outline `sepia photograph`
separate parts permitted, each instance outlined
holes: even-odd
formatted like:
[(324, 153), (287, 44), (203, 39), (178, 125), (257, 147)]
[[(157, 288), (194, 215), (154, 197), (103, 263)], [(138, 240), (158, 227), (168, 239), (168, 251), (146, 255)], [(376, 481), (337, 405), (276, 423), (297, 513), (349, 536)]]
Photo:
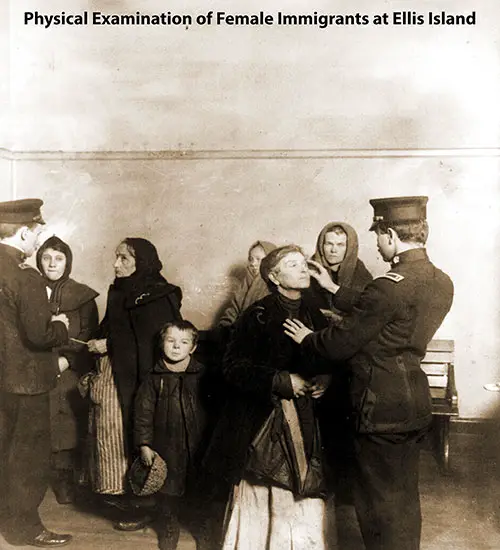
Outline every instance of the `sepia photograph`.
[(497, 0), (300, 0), (253, 2), (246, 0), (0, 0), (0, 410), (0, 550), (61, 547), (77, 550), (489, 550), (500, 549), (500, 265), (496, 248), (500, 243), (500, 5)]

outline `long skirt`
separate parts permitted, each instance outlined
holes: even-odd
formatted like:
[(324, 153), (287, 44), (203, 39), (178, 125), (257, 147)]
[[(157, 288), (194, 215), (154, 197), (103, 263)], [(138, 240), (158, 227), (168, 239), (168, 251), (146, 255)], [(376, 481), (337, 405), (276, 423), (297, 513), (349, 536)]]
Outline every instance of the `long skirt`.
[(229, 505), (229, 518), (222, 546), (223, 550), (325, 550), (325, 502), (319, 498), (307, 498), (296, 500), (292, 492), (281, 488), (255, 485), (243, 479), (233, 490), (232, 500)]
[(102, 356), (99, 361), (97, 367), (97, 374), (90, 380), (90, 398), (91, 402), (89, 415), (88, 470), (90, 485), (93, 491), (101, 494), (118, 495), (126, 493), (126, 476), (128, 465), (124, 440), (122, 414), (108, 356)]

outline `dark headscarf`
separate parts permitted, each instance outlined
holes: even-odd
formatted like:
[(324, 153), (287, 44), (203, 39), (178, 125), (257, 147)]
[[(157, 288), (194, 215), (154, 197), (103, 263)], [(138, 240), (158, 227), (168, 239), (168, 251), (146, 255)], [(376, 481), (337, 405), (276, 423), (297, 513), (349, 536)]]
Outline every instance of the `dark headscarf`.
[(142, 238), (133, 238), (127, 237), (123, 242), (129, 246), (133, 251), (136, 262), (136, 273), (142, 276), (152, 275), (160, 272), (163, 267), (155, 247), (150, 241)]
[(162, 281), (166, 282), (164, 278), (160, 273), (163, 266), (160, 260), (155, 246), (148, 240), (141, 238), (134, 238), (128, 237), (121, 241), (127, 245), (135, 259), (136, 265), (136, 269), (129, 277), (115, 278), (113, 286), (126, 292), (132, 294), (140, 290), (144, 289), (145, 285)]
[[(67, 244), (58, 237), (54, 235), (45, 241), (37, 251), (36, 260), (37, 267), (46, 280), (46, 284), (51, 290), (50, 302), (52, 311), (56, 314), (61, 308), (61, 304), (63, 289), (67, 283), (72, 269), (73, 256), (69, 245)], [(56, 281), (49, 280), (46, 275), (42, 265), (42, 258), (44, 251), (50, 248), (64, 254), (66, 258), (66, 264), (64, 274)]]

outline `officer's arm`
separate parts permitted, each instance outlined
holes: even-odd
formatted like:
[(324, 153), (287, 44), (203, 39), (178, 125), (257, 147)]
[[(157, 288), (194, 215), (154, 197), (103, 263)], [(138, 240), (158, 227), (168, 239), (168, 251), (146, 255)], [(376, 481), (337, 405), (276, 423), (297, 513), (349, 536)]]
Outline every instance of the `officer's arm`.
[(373, 281), (373, 277), (364, 266), (362, 263), (358, 263), (354, 273), (352, 286), (340, 285), (338, 290), (333, 297), (333, 305), (338, 309), (344, 312), (351, 312), (353, 308), (359, 300), (365, 288)]
[(18, 306), (20, 326), (22, 332), (28, 341), (35, 346), (44, 349), (49, 349), (63, 344), (67, 341), (68, 337), (66, 326), (60, 321), (51, 322), (51, 314), (43, 280), (40, 274), (34, 269), (26, 268), (23, 273), (22, 287), (18, 295)]
[(333, 360), (343, 360), (349, 358), (377, 336), (385, 325), (393, 318), (397, 304), (396, 303), (394, 290), (391, 286), (392, 282), (382, 279), (377, 279), (366, 288), (362, 295), (358, 304), (350, 314), (337, 326), (332, 325), (321, 331), (310, 334), (305, 338), (302, 344), (305, 350), (320, 353), (323, 357)]

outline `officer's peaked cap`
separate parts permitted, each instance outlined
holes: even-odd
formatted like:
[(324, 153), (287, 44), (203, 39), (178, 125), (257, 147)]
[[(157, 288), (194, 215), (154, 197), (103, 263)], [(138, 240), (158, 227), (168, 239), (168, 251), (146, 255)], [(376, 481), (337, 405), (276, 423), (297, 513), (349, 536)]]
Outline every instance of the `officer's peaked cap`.
[(16, 200), (11, 201), (0, 202), (0, 223), (25, 224), (36, 223), (41, 224), (45, 224), (40, 211), (43, 204), (42, 199), (32, 198)]
[(370, 228), (370, 232), (376, 229), (379, 223), (410, 222), (426, 219), (426, 207), (428, 200), (428, 196), (408, 196), (406, 197), (393, 197), (373, 199), (369, 201), (374, 210), (373, 222)]

